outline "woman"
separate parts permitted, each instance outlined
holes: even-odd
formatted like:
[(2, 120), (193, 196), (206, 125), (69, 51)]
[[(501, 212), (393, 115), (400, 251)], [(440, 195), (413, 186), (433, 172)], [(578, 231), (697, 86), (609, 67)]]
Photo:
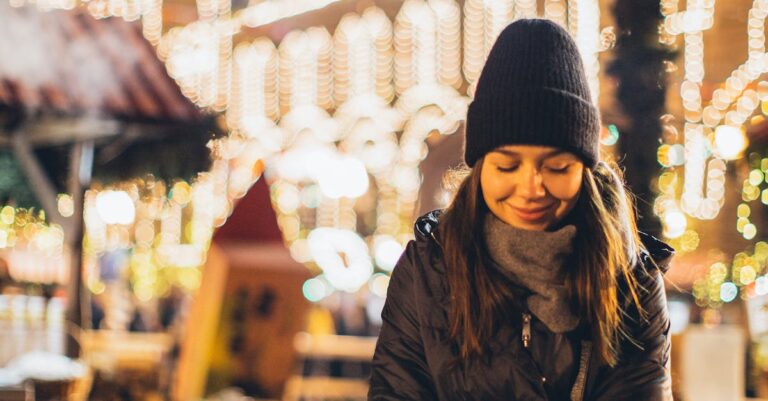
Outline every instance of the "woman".
[(668, 370), (669, 352), (669, 325), (662, 275), (674, 251), (667, 245), (637, 231), (633, 207), (617, 170), (598, 159), (599, 114), (591, 99), (578, 49), (566, 31), (547, 20), (518, 20), (503, 30), (489, 55), (467, 115), (465, 162), (471, 168), (448, 209), (421, 217), (415, 225), (416, 240), (409, 243), (392, 276), (382, 317), (384, 321), (374, 355), (369, 400), (671, 400)]

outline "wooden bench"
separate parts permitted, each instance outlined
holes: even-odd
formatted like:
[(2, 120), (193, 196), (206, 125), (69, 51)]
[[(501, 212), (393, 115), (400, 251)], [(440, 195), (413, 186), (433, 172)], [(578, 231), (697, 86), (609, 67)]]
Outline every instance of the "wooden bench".
[(368, 385), (368, 378), (354, 378), (319, 376), (304, 377), (303, 373), (307, 360), (332, 360), (358, 362), (368, 362), (372, 359), (376, 343), (376, 337), (367, 337), (328, 335), (311, 335), (307, 333), (298, 333), (294, 340), (294, 346), (299, 360), (297, 373), (290, 377), (286, 384), (283, 396), (283, 401), (317, 400), (334, 400), (367, 399)]

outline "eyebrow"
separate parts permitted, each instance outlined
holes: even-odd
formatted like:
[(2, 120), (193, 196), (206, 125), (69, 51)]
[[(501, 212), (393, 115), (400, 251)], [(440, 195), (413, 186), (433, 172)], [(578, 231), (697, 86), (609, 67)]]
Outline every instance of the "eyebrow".
[[(561, 154), (568, 153), (566, 150), (560, 149), (554, 149), (554, 150), (546, 152), (538, 156), (539, 159), (544, 159), (559, 155)], [(497, 149), (492, 151), (499, 153), (512, 157), (521, 157), (521, 153), (501, 148), (503, 149)]]

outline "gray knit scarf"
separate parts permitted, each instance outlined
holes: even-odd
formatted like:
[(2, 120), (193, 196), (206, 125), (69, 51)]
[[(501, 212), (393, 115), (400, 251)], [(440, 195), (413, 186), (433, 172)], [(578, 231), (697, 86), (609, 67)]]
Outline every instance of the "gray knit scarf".
[(579, 318), (572, 310), (565, 283), (566, 262), (573, 251), (573, 243), (577, 228), (573, 225), (566, 225), (554, 231), (533, 231), (516, 228), (502, 221), (492, 213), (488, 213), (484, 225), (485, 240), (494, 266), (514, 282), (526, 288), (532, 293), (527, 299), (528, 309), (554, 333), (563, 333), (575, 329), (579, 323)]

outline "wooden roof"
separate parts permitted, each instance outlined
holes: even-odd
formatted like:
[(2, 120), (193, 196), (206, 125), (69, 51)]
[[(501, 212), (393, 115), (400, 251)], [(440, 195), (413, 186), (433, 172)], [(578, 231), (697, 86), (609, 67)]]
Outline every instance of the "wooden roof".
[(118, 18), (97, 19), (81, 11), (57, 11), (43, 12), (31, 7), (13, 8), (6, 2), (0, 2), (0, 106), (23, 111), (27, 114), (50, 114), (68, 116), (88, 115), (135, 121), (191, 122), (203, 118), (201, 111), (183, 95), (158, 58), (152, 45), (143, 38), (139, 23), (130, 23)]

